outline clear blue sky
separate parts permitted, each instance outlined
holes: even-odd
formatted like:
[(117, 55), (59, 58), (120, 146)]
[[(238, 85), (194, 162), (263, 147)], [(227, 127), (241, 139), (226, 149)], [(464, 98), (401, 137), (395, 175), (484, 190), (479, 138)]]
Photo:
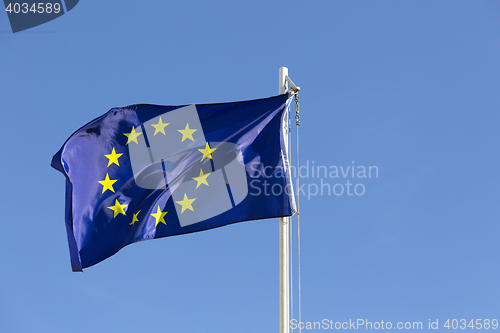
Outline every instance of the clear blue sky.
[(141, 103), (170, 105), (225, 102), (267, 97), (278, 93), (278, 68), (287, 65), (291, 77), (301, 88), (301, 162), (317, 166), (378, 166), (378, 178), (304, 178), (305, 190), (322, 184), (364, 184), (365, 194), (301, 196), (302, 256), (302, 320), (308, 321), (361, 319), (397, 322), (439, 320), (440, 332), (446, 319), (500, 319), (500, 175), (499, 171), (500, 115), (500, 1), (126, 1), (81, 1), (71, 12), (44, 25), (12, 35), (6, 13), (0, 13), (0, 93), (2, 128), (1, 159), (0, 332), (279, 332), (278, 219), (242, 223), (199, 233), (143, 242), (126, 247), (116, 255), (80, 273), (71, 272), (64, 220), (64, 177), (49, 166), (52, 157), (72, 132), (113, 107)]

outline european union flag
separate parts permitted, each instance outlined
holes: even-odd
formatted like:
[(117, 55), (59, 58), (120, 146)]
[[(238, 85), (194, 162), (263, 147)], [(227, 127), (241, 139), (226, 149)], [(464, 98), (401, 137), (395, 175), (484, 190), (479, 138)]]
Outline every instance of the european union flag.
[(293, 215), (294, 205), (290, 174), (283, 135), (283, 118), (291, 99), (289, 94), (243, 102), (181, 106), (136, 105), (112, 109), (102, 116), (90, 122), (72, 134), (52, 160), (52, 166), (66, 176), (66, 226), (73, 271), (81, 271), (113, 255), (126, 245), (139, 241), (205, 230), (237, 222)]

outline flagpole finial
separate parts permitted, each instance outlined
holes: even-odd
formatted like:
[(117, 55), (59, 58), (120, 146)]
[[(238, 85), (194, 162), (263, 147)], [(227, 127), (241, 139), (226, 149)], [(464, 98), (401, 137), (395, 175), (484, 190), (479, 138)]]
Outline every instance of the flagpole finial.
[(286, 78), (288, 75), (288, 68), (286, 67), (281, 67), (279, 70), (279, 94), (283, 94), (287, 92), (288, 86), (286, 79)]
[(289, 91), (297, 92), (300, 91), (300, 87), (296, 86), (293, 81), (292, 81), (288, 75), (288, 68), (286, 67), (281, 67), (279, 70), (279, 94), (283, 94)]

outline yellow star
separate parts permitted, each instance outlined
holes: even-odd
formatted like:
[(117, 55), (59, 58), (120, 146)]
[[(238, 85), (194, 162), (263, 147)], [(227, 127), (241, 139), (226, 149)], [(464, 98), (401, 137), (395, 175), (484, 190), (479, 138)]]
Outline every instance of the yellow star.
[(155, 226), (155, 227), (161, 222), (167, 225), (167, 224), (164, 219), (164, 216), (169, 212), (162, 212), (159, 206), (157, 208), (157, 213), (150, 215), (152, 216), (156, 219)]
[(207, 178), (211, 173), (204, 174), (201, 168), (200, 171), (200, 175), (197, 177), (195, 177), (191, 178), (197, 181), (197, 185), (196, 188), (198, 188), (201, 184), (205, 184), (205, 185), (209, 186), (208, 181), (207, 183)]
[(164, 128), (170, 124), (171, 123), (163, 123), (161, 118), (160, 116), (158, 124), (151, 124), (155, 129), (154, 135), (156, 135), (158, 133), (162, 133), (162, 134), (166, 135), (164, 129)]
[(111, 190), (114, 194), (115, 192), (113, 188), (113, 184), (118, 180), (111, 180), (109, 177), (109, 176), (107, 172), (105, 179), (106, 180), (98, 181), (101, 185), (103, 185), (102, 193), (103, 193), (107, 190)]
[(181, 215), (186, 209), (193, 211), (195, 210), (192, 208), (192, 204), (196, 199), (197, 198), (189, 199), (185, 193), (184, 198), (182, 201), (176, 201), (176, 203), (180, 204), (182, 207)]
[(133, 224), (137, 221), (139, 221), (137, 217), (137, 216), (140, 212), (140, 209), (137, 213), (133, 214), (133, 218), (131, 223), (129, 224), (131, 225), (135, 225)]
[(115, 148), (113, 146), (112, 153), (110, 154), (104, 155), (105, 157), (109, 159), (107, 167), (108, 165), (108, 167), (113, 163), (119, 166), (118, 158), (124, 154), (122, 153), (118, 154), (115, 152)]
[(123, 204), (122, 206), (116, 198), (115, 205), (106, 208), (110, 209), (114, 211), (114, 218), (120, 213), (124, 215), (126, 215), (124, 209), (124, 208), (128, 206), (129, 205)]
[(141, 132), (136, 132), (134, 127), (133, 125), (132, 131), (129, 133), (124, 133), (124, 135), (128, 137), (127, 144), (126, 142), (127, 146), (130, 142), (136, 142), (134, 143), (138, 144), (137, 137), (143, 133)]
[(178, 130), (183, 136), (181, 141), (182, 143), (185, 139), (189, 139), (193, 141), (194, 141), (192, 134), (196, 131), (198, 130), (196, 129), (191, 129), (190, 130), (189, 125), (188, 122), (184, 130)]
[(217, 148), (212, 149), (209, 147), (209, 143), (207, 141), (206, 146), (204, 149), (197, 149), (204, 154), (201, 160), (202, 161), (205, 159), (203, 158), (210, 157), (208, 158), (213, 159), (211, 153), (217, 149)]

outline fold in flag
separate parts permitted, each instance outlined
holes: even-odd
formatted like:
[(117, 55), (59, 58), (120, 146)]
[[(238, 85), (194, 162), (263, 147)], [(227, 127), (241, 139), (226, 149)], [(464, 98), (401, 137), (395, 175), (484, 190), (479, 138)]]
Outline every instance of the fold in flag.
[(201, 231), (243, 221), (292, 215), (295, 205), (283, 132), (283, 118), (292, 96), (285, 94), (269, 98), (242, 102), (180, 106), (135, 105), (111, 110), (74, 132), (52, 159), (52, 166), (66, 176), (66, 202), (65, 217), (72, 269), (78, 272), (111, 256), (127, 245), (139, 241)]

